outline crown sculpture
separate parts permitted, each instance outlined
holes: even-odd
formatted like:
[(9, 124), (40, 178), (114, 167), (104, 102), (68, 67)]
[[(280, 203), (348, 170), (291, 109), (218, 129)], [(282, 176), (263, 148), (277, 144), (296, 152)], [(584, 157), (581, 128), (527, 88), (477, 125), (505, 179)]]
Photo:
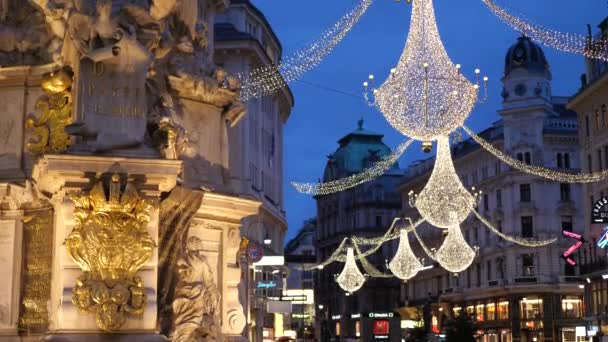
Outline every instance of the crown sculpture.
[(111, 178), (108, 197), (100, 180), (87, 195), (70, 195), (75, 204), (74, 218), (76, 222), (74, 230), (70, 233), (65, 242), (68, 253), (84, 272), (77, 280), (73, 290), (72, 303), (81, 314), (95, 314), (98, 327), (107, 331), (118, 330), (126, 320), (126, 314), (141, 315), (146, 304), (146, 297), (142, 279), (136, 275), (137, 271), (150, 260), (155, 244), (147, 230), (150, 204), (139, 196), (136, 189), (129, 182), (122, 192), (120, 178), (116, 173)]

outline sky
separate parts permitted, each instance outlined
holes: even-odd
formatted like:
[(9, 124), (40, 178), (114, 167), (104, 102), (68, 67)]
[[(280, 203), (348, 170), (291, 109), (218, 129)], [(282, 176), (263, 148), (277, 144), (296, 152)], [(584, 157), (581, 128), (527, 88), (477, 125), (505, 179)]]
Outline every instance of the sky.
[[(375, 0), (361, 20), (327, 58), (316, 68), (304, 75), (301, 80), (290, 84), (296, 102), (284, 130), (284, 200), (288, 223), (286, 242), (296, 235), (303, 221), (316, 215), (315, 201), (312, 197), (298, 193), (288, 184), (291, 180), (313, 182), (321, 179), (328, 154), (335, 152), (338, 139), (357, 128), (358, 119), (364, 118), (364, 128), (384, 134), (384, 142), (393, 149), (406, 138), (387, 124), (381, 113), (365, 104), (362, 98), (362, 83), (370, 73), (375, 74), (378, 80), (383, 80), (396, 64), (404, 47), (409, 27), (411, 6), (391, 0)], [(439, 30), (446, 49), (454, 62), (462, 65), (463, 72), (473, 80), (474, 68), (480, 68), (490, 79), (488, 100), (475, 108), (466, 123), (475, 130), (482, 130), (498, 119), (497, 111), (501, 105), (502, 78), (506, 51), (520, 35), (495, 17), (480, 0), (434, 0)], [(281, 42), (285, 57), (314, 41), (327, 29), (357, 4), (360, 0), (252, 0), (253, 4), (264, 13)], [(603, 0), (508, 0), (509, 7), (517, 10), (535, 23), (561, 31), (585, 34), (587, 23), (595, 28), (608, 14), (608, 2)], [(580, 88), (580, 76), (584, 70), (583, 56), (556, 51), (541, 45), (548, 59), (553, 76), (552, 91), (555, 96), (571, 96)], [(410, 148), (398, 162), (403, 169), (412, 162), (429, 156), (421, 153), (419, 148)]]

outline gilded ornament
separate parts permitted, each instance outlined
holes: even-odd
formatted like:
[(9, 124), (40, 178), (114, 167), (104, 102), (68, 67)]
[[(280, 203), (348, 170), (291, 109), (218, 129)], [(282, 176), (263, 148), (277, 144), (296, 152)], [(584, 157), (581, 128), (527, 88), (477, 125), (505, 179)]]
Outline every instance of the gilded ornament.
[(72, 143), (73, 138), (66, 133), (65, 127), (72, 123), (72, 95), (70, 90), (72, 83), (72, 79), (68, 72), (63, 69), (52, 74), (42, 82), (41, 87), (46, 93), (37, 100), (35, 107), (40, 114), (39, 118), (28, 118), (25, 124), (27, 129), (33, 132), (34, 139), (26, 145), (28, 149), (31, 153), (60, 153), (65, 151)]
[(150, 260), (155, 244), (147, 230), (151, 205), (140, 197), (131, 183), (127, 183), (126, 187), (121, 191), (120, 177), (114, 174), (110, 180), (108, 197), (101, 181), (97, 183), (88, 195), (70, 196), (76, 205), (74, 213), (76, 224), (74, 229), (65, 241), (67, 252), (84, 272), (77, 280), (73, 292), (72, 303), (81, 314), (95, 314), (98, 327), (107, 331), (117, 330), (126, 322), (126, 314), (142, 315), (146, 304), (143, 281), (136, 274), (139, 269)]

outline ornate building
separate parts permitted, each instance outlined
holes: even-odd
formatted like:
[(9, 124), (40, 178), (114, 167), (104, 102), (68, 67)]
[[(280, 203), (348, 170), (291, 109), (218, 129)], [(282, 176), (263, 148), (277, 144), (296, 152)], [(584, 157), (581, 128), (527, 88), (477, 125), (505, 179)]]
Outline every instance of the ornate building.
[[(587, 242), (582, 251), (580, 270), (581, 274), (591, 282), (585, 288), (586, 309), (585, 315), (589, 322), (587, 329), (590, 335), (596, 336), (596, 341), (608, 341), (608, 321), (606, 317), (608, 313), (608, 260), (605, 248), (598, 245), (606, 233), (606, 220), (601, 219), (601, 213), (606, 211), (604, 200), (608, 194), (608, 182), (602, 182), (583, 185), (583, 193), (584, 236)], [(606, 170), (608, 166), (608, 115), (607, 107), (608, 87), (608, 63), (591, 59), (585, 59), (585, 71), (581, 79), (581, 90), (570, 99), (568, 108), (578, 113), (580, 154), (582, 158), (581, 168), (583, 172), (596, 172)], [(605, 39), (608, 34), (608, 17), (599, 26), (601, 31), (592, 38), (594, 40)], [(593, 217), (595, 210), (599, 213), (598, 217)]]
[(313, 267), (316, 263), (315, 247), (316, 237), (315, 238), (317, 221), (313, 218), (305, 221), (295, 237), (286, 244), (285, 251), (286, 263), (289, 269), (289, 273), (287, 279), (287, 294), (291, 295), (306, 296), (305, 300), (294, 302), (292, 306), (292, 312), (286, 322), (286, 326), (296, 333), (297, 338), (308, 340), (312, 340), (315, 336), (315, 317), (316, 309), (314, 291), (314, 271), (303, 269), (306, 267)]
[[(335, 282), (334, 277), (341, 272), (342, 264), (332, 264), (317, 272), (315, 283), (315, 291), (318, 308), (322, 306), (317, 313), (321, 339), (338, 341), (348, 338), (357, 338), (363, 341), (372, 341), (374, 334), (392, 341), (400, 341), (399, 321), (393, 312), (397, 305), (394, 299), (399, 297), (399, 282), (394, 279), (368, 279), (364, 287), (352, 295), (344, 292)], [(399, 196), (394, 190), (404, 174), (396, 165), (381, 177), (373, 181), (343, 192), (316, 197), (317, 209), (316, 254), (319, 260), (325, 260), (336, 250), (344, 238), (354, 235), (372, 237), (383, 235), (399, 212), (401, 205)], [(338, 141), (339, 147), (333, 154), (329, 155), (323, 178), (324, 182), (342, 178), (359, 172), (390, 153), (390, 149), (382, 142), (383, 135), (363, 129), (363, 120), (360, 120), (358, 129), (346, 135)], [(396, 253), (396, 243), (388, 243), (369, 260), (384, 269), (384, 261)], [(377, 324), (382, 329), (375, 329)]]
[[(229, 158), (232, 182), (236, 190), (241, 196), (254, 199), (262, 203), (258, 214), (244, 220), (241, 232), (247, 239), (264, 247), (266, 255), (283, 256), (284, 237), (287, 229), (284, 207), (283, 190), (283, 126), (288, 120), (294, 100), (289, 87), (285, 87), (275, 94), (249, 100), (245, 104), (248, 114), (228, 131), (228, 137), (231, 148)], [(217, 64), (234, 74), (248, 74), (253, 68), (279, 63), (283, 51), (280, 42), (263, 14), (248, 0), (233, 0), (227, 9), (215, 17), (215, 52), (214, 59)], [(268, 337), (280, 337), (283, 328), (282, 313), (276, 312), (268, 312), (268, 303), (263, 294), (269, 292), (256, 290), (257, 281), (274, 281), (277, 285), (277, 290), (283, 287), (281, 273), (287, 271), (285, 267), (274, 266), (260, 267), (257, 271), (246, 264), (244, 271), (248, 273), (249, 282), (246, 287), (250, 295), (245, 303), (251, 325), (251, 340), (261, 341), (265, 333)]]
[[(489, 342), (576, 341), (576, 326), (584, 326), (582, 292), (583, 281), (576, 274), (576, 270), (559, 256), (577, 241), (562, 236), (562, 230), (581, 233), (584, 228), (582, 209), (582, 186), (561, 184), (534, 177), (511, 169), (480, 148), (473, 140), (469, 139), (454, 145), (452, 152), (456, 169), (466, 187), (473, 187), (483, 191), (478, 210), (505, 234), (540, 239), (558, 236), (558, 241), (544, 248), (525, 248), (503, 240), (483, 227), (476, 219), (470, 217), (461, 227), (469, 244), (479, 246), (479, 252), (471, 267), (458, 275), (450, 274), (438, 267), (419, 273), (414, 279), (404, 284), (402, 295), (412, 313), (426, 305), (430, 309), (425, 320), (427, 332), (437, 334), (442, 333), (447, 319), (466, 312), (475, 319), (479, 341)], [(522, 37), (508, 50), (503, 79), (503, 105), (499, 113), (502, 119), (479, 134), (502, 150), (526, 163), (564, 170), (579, 171), (579, 158), (576, 114), (565, 109), (567, 98), (553, 96), (551, 92), (551, 75), (548, 63), (542, 50), (528, 38)], [(404, 216), (415, 217), (417, 212), (409, 207), (408, 194), (411, 189), (418, 193), (427, 181), (434, 160), (425, 160), (412, 165), (405, 180), (399, 187), (403, 200)], [(437, 247), (442, 240), (442, 231), (428, 226), (422, 226), (422, 237), (430, 246)]]
[[(247, 175), (235, 166), (240, 142), (233, 136), (234, 128), (245, 115), (246, 106), (238, 101), (239, 81), (213, 62), (215, 14), (231, 5), (229, 0), (137, 1), (118, 0), (52, 1), (6, 1), (0, 3), (0, 133), (0, 218), (2, 253), (0, 264), (5, 280), (0, 288), (0, 340), (17, 341), (23, 336), (56, 340), (117, 340), (139, 341), (248, 340), (243, 334), (246, 321), (242, 303), (241, 270), (237, 257), (241, 243), (242, 222), (259, 215), (263, 201), (242, 191)], [(272, 236), (278, 253), (282, 234)], [(270, 198), (281, 202), (278, 188)]]

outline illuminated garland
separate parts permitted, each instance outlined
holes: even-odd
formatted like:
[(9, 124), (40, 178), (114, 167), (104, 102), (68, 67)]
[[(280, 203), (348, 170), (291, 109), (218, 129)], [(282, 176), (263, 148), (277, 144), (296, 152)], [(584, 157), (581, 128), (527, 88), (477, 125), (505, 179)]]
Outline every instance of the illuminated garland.
[(473, 209), (473, 212), (478, 219), (488, 228), (497, 235), (503, 239), (525, 247), (533, 247), (533, 248), (545, 246), (550, 244), (556, 241), (556, 238), (545, 240), (540, 240), (538, 241), (521, 237), (515, 236), (510, 236), (503, 233), (477, 211)]
[(308, 46), (298, 51), (291, 56), (285, 58), (277, 65), (273, 65), (258, 67), (247, 73), (236, 74), (242, 85), (241, 91), (240, 100), (243, 101), (272, 94), (279, 89), (300, 78), (307, 72), (319, 65), (322, 61), (342, 40), (366, 12), (374, 0), (361, 0), (359, 4), (350, 12), (344, 16), (329, 29), (323, 33), (321, 37), (316, 41)]
[(324, 183), (305, 183), (291, 182), (292, 185), (298, 192), (311, 195), (325, 195), (340, 192), (372, 180), (383, 175), (388, 170), (393, 167), (397, 161), (408, 147), (412, 144), (413, 140), (408, 140), (397, 147), (396, 151), (384, 157), (372, 166), (359, 173), (340, 179)]
[(527, 164), (511, 157), (496, 148), (489, 142), (477, 135), (470, 129), (466, 126), (462, 126), (466, 133), (482, 147), (503, 162), (518, 170), (529, 174), (548, 179), (562, 183), (591, 183), (600, 181), (608, 177), (608, 170), (592, 173), (570, 173), (557, 171), (538, 166)]
[(361, 257), (362, 253), (359, 247), (356, 243), (354, 243), (354, 247), (359, 257), (359, 260), (364, 270), (367, 272), (368, 276), (375, 278), (391, 278), (394, 276), (393, 275), (389, 273), (385, 273), (380, 271), (368, 261), (365, 257)]
[[(477, 101), (480, 80), (479, 75), (480, 71), (476, 69), (477, 84), (470, 83), (460, 72), (460, 65), (455, 65), (448, 56), (439, 35), (433, 7), (433, 0), (417, 0), (413, 2), (410, 29), (405, 47), (397, 66), (391, 70), (390, 75), (380, 87), (372, 91), (374, 101), (369, 101), (368, 87), (373, 86), (374, 76), (369, 75), (369, 82), (364, 82), (365, 95), (370, 105), (376, 105), (391, 125), (402, 134), (417, 140), (428, 142), (447, 135), (463, 124)], [(484, 85), (488, 81), (485, 76)]]
[(532, 39), (547, 46), (561, 51), (579, 54), (589, 58), (598, 59), (608, 61), (608, 41), (605, 39), (597, 40), (593, 40), (589, 37), (581, 34), (561, 32), (527, 22), (504, 9), (491, 0), (482, 0), (488, 7), (492, 11), (494, 15), (517, 31), (521, 32)]

